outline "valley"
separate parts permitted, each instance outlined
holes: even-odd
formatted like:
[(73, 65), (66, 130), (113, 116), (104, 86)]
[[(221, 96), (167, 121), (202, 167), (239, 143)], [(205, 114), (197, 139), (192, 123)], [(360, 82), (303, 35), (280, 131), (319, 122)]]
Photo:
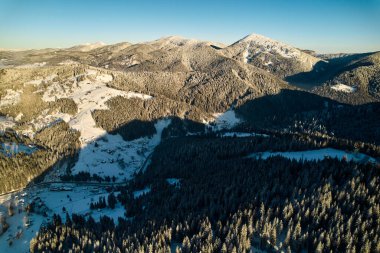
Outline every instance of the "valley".
[[(125, 42), (111, 45), (100, 43), (73, 46), (69, 48), (0, 52), (0, 252), (155, 252), (258, 252), (314, 252), (322, 246), (336, 252), (351, 252), (366, 247), (373, 253), (380, 249), (379, 227), (380, 139), (380, 52), (340, 55), (318, 55), (257, 34), (251, 34), (229, 45), (174, 36), (137, 44)], [(341, 233), (354, 235), (351, 239), (341, 239)]]

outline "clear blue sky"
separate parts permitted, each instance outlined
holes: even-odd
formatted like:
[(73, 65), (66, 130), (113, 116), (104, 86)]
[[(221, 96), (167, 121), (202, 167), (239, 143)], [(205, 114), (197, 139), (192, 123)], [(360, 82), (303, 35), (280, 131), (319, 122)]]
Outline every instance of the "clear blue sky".
[(164, 36), (175, 35), (206, 40), (217, 41), (229, 44), (251, 33), (258, 33), (288, 43), (297, 47), (316, 50), (320, 52), (353, 52), (376, 51), (380, 50), (380, 0), (234, 0), (166, 0), (102, 1), (88, 0), (0, 0), (0, 48), (31, 48), (64, 47), (82, 43), (102, 41), (108, 44), (125, 41), (132, 42), (140, 42), (157, 39)]

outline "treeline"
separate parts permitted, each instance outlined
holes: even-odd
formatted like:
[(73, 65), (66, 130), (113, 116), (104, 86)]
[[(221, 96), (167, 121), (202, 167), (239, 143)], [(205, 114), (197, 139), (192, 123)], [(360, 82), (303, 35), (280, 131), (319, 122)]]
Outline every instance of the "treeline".
[(63, 181), (70, 181), (85, 182), (89, 181), (102, 182), (115, 182), (117, 177), (113, 176), (112, 177), (108, 176), (102, 177), (98, 175), (95, 173), (91, 174), (91, 173), (85, 171), (81, 171), (74, 175), (70, 173), (70, 171), (67, 172), (69, 173), (64, 174), (59, 178)]
[(97, 126), (102, 128), (111, 133), (118, 133), (126, 140), (130, 140), (145, 136), (152, 136), (156, 131), (154, 127), (154, 122), (159, 119), (166, 117), (177, 116), (183, 116), (188, 119), (200, 122), (202, 118), (207, 118), (207, 114), (192, 106), (163, 97), (155, 97), (151, 99), (145, 100), (137, 98), (130, 98), (130, 99), (119, 96), (110, 99), (106, 103), (109, 108), (108, 110), (94, 110), (92, 114)]
[[(332, 159), (320, 161), (300, 162), (279, 157), (270, 158), (266, 160), (249, 159), (236, 155), (246, 150), (252, 150), (269, 140), (264, 138), (236, 138), (228, 138), (214, 141), (200, 138), (180, 138), (167, 140), (158, 147), (147, 170), (138, 174), (127, 187), (121, 189), (118, 199), (125, 207), (127, 219), (119, 219), (117, 226), (108, 217), (96, 222), (91, 218), (76, 217), (77, 223), (54, 223), (42, 229), (31, 245), (31, 252), (56, 252), (72, 250), (76, 251), (103, 252), (248, 252), (251, 248), (272, 251), (300, 252), (304, 250), (311, 252), (378, 252), (380, 248), (380, 167), (372, 164), (360, 164)], [(133, 192), (150, 186), (151, 192), (136, 198)], [(177, 178), (180, 182), (178, 187), (167, 182), (167, 178)]]
[(62, 121), (50, 127), (44, 129), (36, 134), (33, 140), (34, 144), (38, 145), (41, 148), (29, 155), (22, 153), (17, 154), (11, 157), (8, 157), (0, 153), (0, 193), (5, 193), (25, 186), (32, 180), (53, 166), (58, 162), (68, 157), (74, 157), (77, 153), (80, 147), (79, 138), (79, 132), (69, 128), (68, 124)]

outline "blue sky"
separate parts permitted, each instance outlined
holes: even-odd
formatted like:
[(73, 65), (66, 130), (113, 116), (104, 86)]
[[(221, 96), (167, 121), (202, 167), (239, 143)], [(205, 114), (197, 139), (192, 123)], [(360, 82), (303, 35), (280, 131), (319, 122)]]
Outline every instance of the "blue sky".
[(251, 33), (258, 33), (287, 43), (300, 48), (311, 49), (321, 52), (355, 52), (376, 51), (380, 50), (380, 0), (240, 0), (194, 0), (190, 1), (176, 0), (137, 0), (133, 1), (62, 0), (0, 0), (0, 48), (31, 48), (64, 47), (90, 42), (102, 41), (108, 44), (126, 41), (135, 43), (151, 40), (170, 35), (180, 35), (185, 37), (222, 42), (228, 44), (238, 40)]

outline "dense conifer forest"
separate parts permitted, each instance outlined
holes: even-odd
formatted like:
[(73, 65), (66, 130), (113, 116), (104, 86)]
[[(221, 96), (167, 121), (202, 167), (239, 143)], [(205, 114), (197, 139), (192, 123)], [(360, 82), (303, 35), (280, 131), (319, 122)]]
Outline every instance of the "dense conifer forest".
[[(125, 206), (125, 217), (115, 222), (105, 216), (97, 223), (93, 218), (75, 215), (71, 217), (55, 217), (53, 222), (42, 229), (39, 234), (31, 243), (31, 252), (59, 252), (63, 251), (82, 252), (175, 252), (247, 252), (261, 249), (270, 252), (280, 250), (287, 252), (300, 252), (304, 250), (311, 252), (378, 252), (380, 248), (379, 228), (380, 214), (380, 168), (372, 163), (364, 164), (329, 158), (319, 161), (297, 161), (275, 156), (266, 160), (246, 158), (247, 153), (264, 150), (269, 146), (274, 150), (300, 150), (332, 145), (332, 141), (320, 140), (306, 141), (296, 135), (279, 138), (256, 137), (248, 138), (218, 138), (210, 137), (170, 138), (165, 141), (156, 149), (149, 167), (137, 174), (127, 187), (114, 188), (118, 202)], [(111, 192), (108, 200), (101, 199), (93, 204), (94, 208), (113, 208), (114, 200)], [(133, 192), (145, 188), (151, 189), (141, 197), (135, 198)], [(369, 148), (373, 155), (378, 156), (378, 150)], [(176, 179), (174, 183), (168, 179)]]

